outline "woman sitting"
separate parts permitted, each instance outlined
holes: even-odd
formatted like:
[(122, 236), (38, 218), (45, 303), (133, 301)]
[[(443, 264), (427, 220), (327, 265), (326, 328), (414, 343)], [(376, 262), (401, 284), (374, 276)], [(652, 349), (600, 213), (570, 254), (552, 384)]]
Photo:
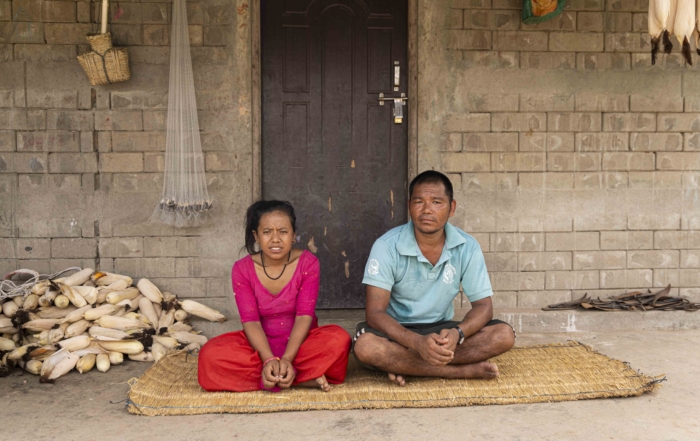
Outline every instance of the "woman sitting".
[[(200, 351), (198, 377), (200, 385), (207, 391), (251, 391), (263, 389), (276, 391), (294, 386), (317, 387), (329, 392), (332, 384), (341, 384), (345, 378), (350, 346), (350, 335), (336, 324), (318, 327), (315, 308), (318, 295), (320, 270), (317, 258), (310, 252), (292, 248), (294, 243), (296, 218), (291, 203), (279, 201), (258, 201), (248, 208), (246, 216), (245, 247), (250, 254), (235, 263), (232, 270), (233, 289), (244, 331), (227, 333), (211, 339)], [(257, 243), (260, 251), (254, 250)]]

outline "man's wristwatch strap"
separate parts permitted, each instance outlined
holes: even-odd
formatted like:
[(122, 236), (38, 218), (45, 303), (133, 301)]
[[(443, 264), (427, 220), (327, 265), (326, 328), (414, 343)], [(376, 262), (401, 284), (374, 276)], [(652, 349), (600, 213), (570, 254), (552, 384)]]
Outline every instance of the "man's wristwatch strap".
[(459, 335), (458, 345), (462, 344), (465, 339), (465, 335), (461, 328), (459, 326), (455, 326), (454, 329), (456, 329), (458, 331)]

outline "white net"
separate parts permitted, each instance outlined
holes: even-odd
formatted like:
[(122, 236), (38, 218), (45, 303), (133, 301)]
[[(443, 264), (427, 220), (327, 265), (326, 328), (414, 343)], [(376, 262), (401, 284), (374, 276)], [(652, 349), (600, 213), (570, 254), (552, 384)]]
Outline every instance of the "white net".
[(185, 0), (174, 0), (173, 4), (167, 127), (164, 185), (162, 197), (151, 218), (176, 227), (189, 227), (201, 225), (209, 216), (213, 201), (209, 196), (206, 183), (200, 137), (192, 69)]

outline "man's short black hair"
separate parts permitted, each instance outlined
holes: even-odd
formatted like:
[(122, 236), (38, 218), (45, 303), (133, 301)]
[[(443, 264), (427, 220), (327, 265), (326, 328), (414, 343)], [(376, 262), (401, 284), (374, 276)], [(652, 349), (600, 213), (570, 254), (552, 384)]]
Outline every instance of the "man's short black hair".
[(453, 187), (448, 177), (442, 173), (432, 170), (427, 170), (416, 176), (411, 182), (409, 186), (409, 200), (411, 199), (414, 187), (419, 184), (432, 183), (442, 183), (445, 189), (445, 192), (450, 202), (453, 200)]

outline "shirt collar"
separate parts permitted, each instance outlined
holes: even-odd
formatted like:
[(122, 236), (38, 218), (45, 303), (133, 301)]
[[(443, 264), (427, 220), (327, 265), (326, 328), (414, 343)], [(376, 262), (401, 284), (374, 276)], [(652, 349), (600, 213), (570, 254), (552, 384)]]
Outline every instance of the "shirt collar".
[[(415, 237), (414, 226), (411, 220), (406, 224), (405, 224), (400, 234), (397, 246), (397, 250), (401, 255), (408, 256), (420, 256), (420, 252)], [(448, 222), (445, 226), (445, 232), (446, 236), (445, 247), (447, 249), (451, 249), (460, 245), (466, 243), (466, 239)]]

